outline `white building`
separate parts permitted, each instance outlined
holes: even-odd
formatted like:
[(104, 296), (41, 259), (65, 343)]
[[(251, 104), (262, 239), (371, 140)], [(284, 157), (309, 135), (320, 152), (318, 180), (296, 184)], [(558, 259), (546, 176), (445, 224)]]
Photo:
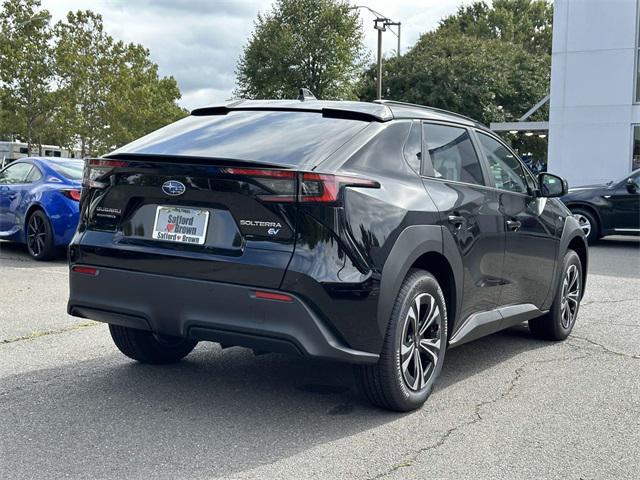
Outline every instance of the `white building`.
[(548, 170), (563, 176), (574, 186), (620, 179), (632, 170), (640, 167), (640, 84), (638, 80), (639, 28), (639, 0), (554, 0), (554, 9), (549, 132)]

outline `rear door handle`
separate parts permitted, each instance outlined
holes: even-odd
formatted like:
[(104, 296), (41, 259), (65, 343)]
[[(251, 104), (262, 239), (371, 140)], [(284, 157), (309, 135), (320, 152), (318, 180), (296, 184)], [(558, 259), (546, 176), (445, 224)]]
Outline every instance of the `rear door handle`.
[(522, 225), (520, 221), (516, 220), (507, 220), (506, 225), (507, 223), (507, 226), (510, 230), (517, 231), (521, 226)]

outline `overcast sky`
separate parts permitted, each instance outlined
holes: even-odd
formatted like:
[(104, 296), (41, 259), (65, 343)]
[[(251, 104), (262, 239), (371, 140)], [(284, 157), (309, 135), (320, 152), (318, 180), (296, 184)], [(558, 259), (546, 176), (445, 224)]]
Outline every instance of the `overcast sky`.
[[(235, 67), (239, 56), (253, 29), (253, 22), (258, 12), (265, 12), (271, 9), (272, 0), (42, 0), (43, 7), (52, 13), (54, 22), (63, 18), (69, 10), (89, 9), (102, 14), (107, 32), (115, 38), (128, 42), (140, 43), (149, 49), (153, 60), (158, 64), (161, 75), (174, 75), (183, 95), (180, 104), (189, 109), (220, 102), (230, 97), (235, 85)], [(417, 40), (421, 33), (433, 29), (442, 17), (454, 12), (460, 4), (472, 4), (471, 0), (351, 0), (354, 5), (366, 5), (395, 21), (402, 21), (402, 38), (401, 49), (405, 50)], [(366, 34), (366, 44), (371, 52), (371, 60), (375, 58), (377, 32), (373, 28), (373, 15), (362, 9), (361, 14)], [(391, 33), (385, 33), (383, 39), (384, 50), (390, 52), (396, 48), (397, 40)]]

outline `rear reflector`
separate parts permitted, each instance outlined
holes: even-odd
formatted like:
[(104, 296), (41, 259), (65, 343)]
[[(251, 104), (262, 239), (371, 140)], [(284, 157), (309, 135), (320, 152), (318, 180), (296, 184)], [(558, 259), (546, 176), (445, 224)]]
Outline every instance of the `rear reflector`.
[(276, 293), (263, 291), (255, 291), (255, 298), (261, 299), (274, 300), (286, 302), (292, 302), (294, 297), (284, 294)]
[(72, 266), (72, 271), (79, 273), (93, 276), (97, 276), (98, 272), (99, 272), (97, 268), (84, 266)]

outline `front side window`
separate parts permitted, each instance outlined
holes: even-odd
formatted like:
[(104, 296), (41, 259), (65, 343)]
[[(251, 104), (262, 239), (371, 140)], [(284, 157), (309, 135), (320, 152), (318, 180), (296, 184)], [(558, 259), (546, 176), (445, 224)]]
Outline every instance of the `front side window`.
[(496, 140), (482, 133), (478, 132), (480, 145), (488, 161), (491, 174), (495, 182), (495, 186), (500, 189), (520, 193), (528, 193), (527, 184), (524, 169), (520, 162), (506, 147)]
[(32, 167), (32, 165), (25, 163), (17, 163), (9, 166), (3, 170), (0, 174), (0, 184), (18, 184), (25, 183), (25, 179)]
[(433, 174), (435, 178), (439, 178), (456, 181), (475, 184), (484, 184), (481, 165), (466, 129), (457, 127), (424, 123), (423, 128), (423, 140), (433, 168)]

